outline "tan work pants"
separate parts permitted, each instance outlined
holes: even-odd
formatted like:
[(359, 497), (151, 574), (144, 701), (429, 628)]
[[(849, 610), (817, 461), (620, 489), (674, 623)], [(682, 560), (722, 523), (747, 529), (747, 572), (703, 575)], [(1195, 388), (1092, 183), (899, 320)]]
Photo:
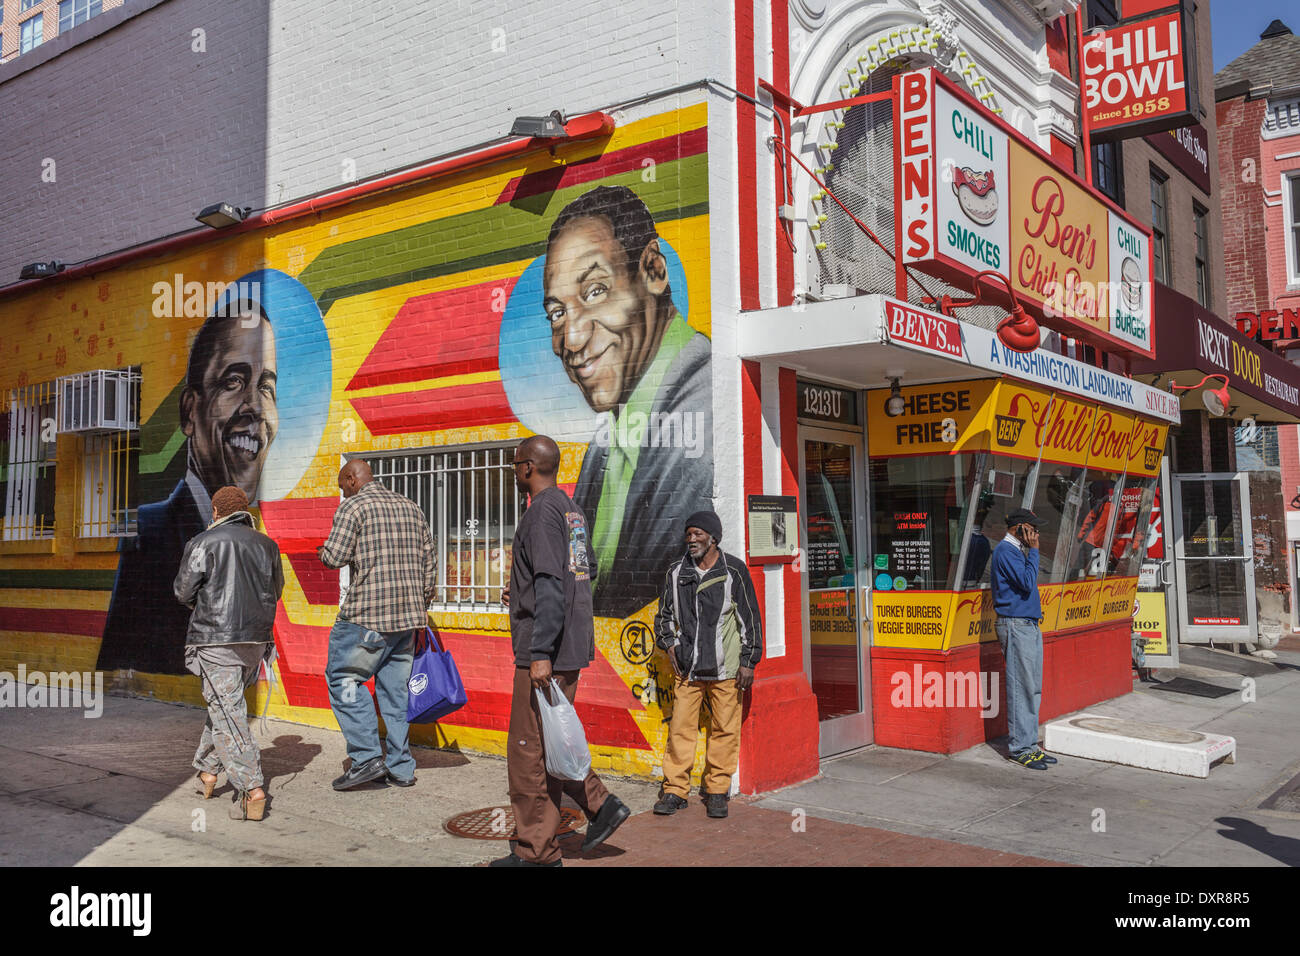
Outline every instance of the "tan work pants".
[(709, 793), (729, 794), (732, 777), (738, 766), (742, 712), (741, 695), (735, 680), (690, 682), (675, 677), (675, 699), (663, 762), (664, 792), (686, 798), (688, 794), (690, 773), (695, 758), (699, 713), (702, 701), (707, 697), (712, 719), (706, 745), (706, 762), (703, 780), (704, 789)]

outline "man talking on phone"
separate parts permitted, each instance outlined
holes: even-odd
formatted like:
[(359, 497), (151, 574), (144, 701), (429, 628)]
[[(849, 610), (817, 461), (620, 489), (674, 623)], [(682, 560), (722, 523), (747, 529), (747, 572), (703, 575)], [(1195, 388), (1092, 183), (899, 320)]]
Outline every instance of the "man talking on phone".
[(996, 616), (995, 629), (1006, 663), (1005, 677), (1008, 715), (1009, 759), (1033, 770), (1043, 770), (1058, 761), (1037, 747), (1038, 719), (1042, 688), (1043, 642), (1039, 624), (1042, 614), (1038, 585), (1039, 555), (1039, 527), (1047, 522), (1026, 508), (1013, 510), (1007, 517), (1008, 533), (992, 552), (991, 589)]

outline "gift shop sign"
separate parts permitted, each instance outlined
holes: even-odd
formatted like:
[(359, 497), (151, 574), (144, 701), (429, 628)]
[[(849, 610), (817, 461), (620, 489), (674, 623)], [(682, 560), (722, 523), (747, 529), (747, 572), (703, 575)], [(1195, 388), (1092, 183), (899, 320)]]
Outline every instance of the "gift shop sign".
[(1191, 74), (1186, 39), (1188, 35), (1183, 10), (1177, 8), (1093, 30), (1082, 46), (1084, 119), (1094, 139), (1101, 141), (1136, 137), (1186, 125), (1196, 120), (1191, 111), (1195, 101), (1187, 83)]
[[(907, 264), (970, 289), (973, 274), (990, 270), (1007, 277), (1021, 302), (1047, 325), (1072, 336), (1149, 357), (1153, 355), (1150, 234), (944, 77), (925, 68), (894, 79), (897, 217), (896, 242)], [(1001, 284), (991, 279), (987, 287), (998, 293)]]

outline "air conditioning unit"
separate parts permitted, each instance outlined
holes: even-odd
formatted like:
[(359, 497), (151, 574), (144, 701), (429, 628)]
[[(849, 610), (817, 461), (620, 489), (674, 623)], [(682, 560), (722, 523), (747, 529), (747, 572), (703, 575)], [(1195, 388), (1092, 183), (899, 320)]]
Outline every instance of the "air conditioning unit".
[(95, 370), (57, 378), (57, 409), (58, 431), (62, 433), (76, 433), (133, 430), (138, 429), (139, 386), (141, 378), (139, 370)]

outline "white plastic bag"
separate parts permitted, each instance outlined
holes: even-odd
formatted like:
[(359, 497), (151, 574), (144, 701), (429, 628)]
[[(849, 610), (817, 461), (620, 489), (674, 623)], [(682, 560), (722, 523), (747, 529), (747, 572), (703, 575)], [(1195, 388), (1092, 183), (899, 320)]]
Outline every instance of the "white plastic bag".
[(547, 772), (555, 778), (577, 781), (583, 781), (591, 771), (591, 761), (584, 730), (576, 712), (556, 682), (553, 678), (550, 684), (551, 702), (541, 688), (536, 688)]

